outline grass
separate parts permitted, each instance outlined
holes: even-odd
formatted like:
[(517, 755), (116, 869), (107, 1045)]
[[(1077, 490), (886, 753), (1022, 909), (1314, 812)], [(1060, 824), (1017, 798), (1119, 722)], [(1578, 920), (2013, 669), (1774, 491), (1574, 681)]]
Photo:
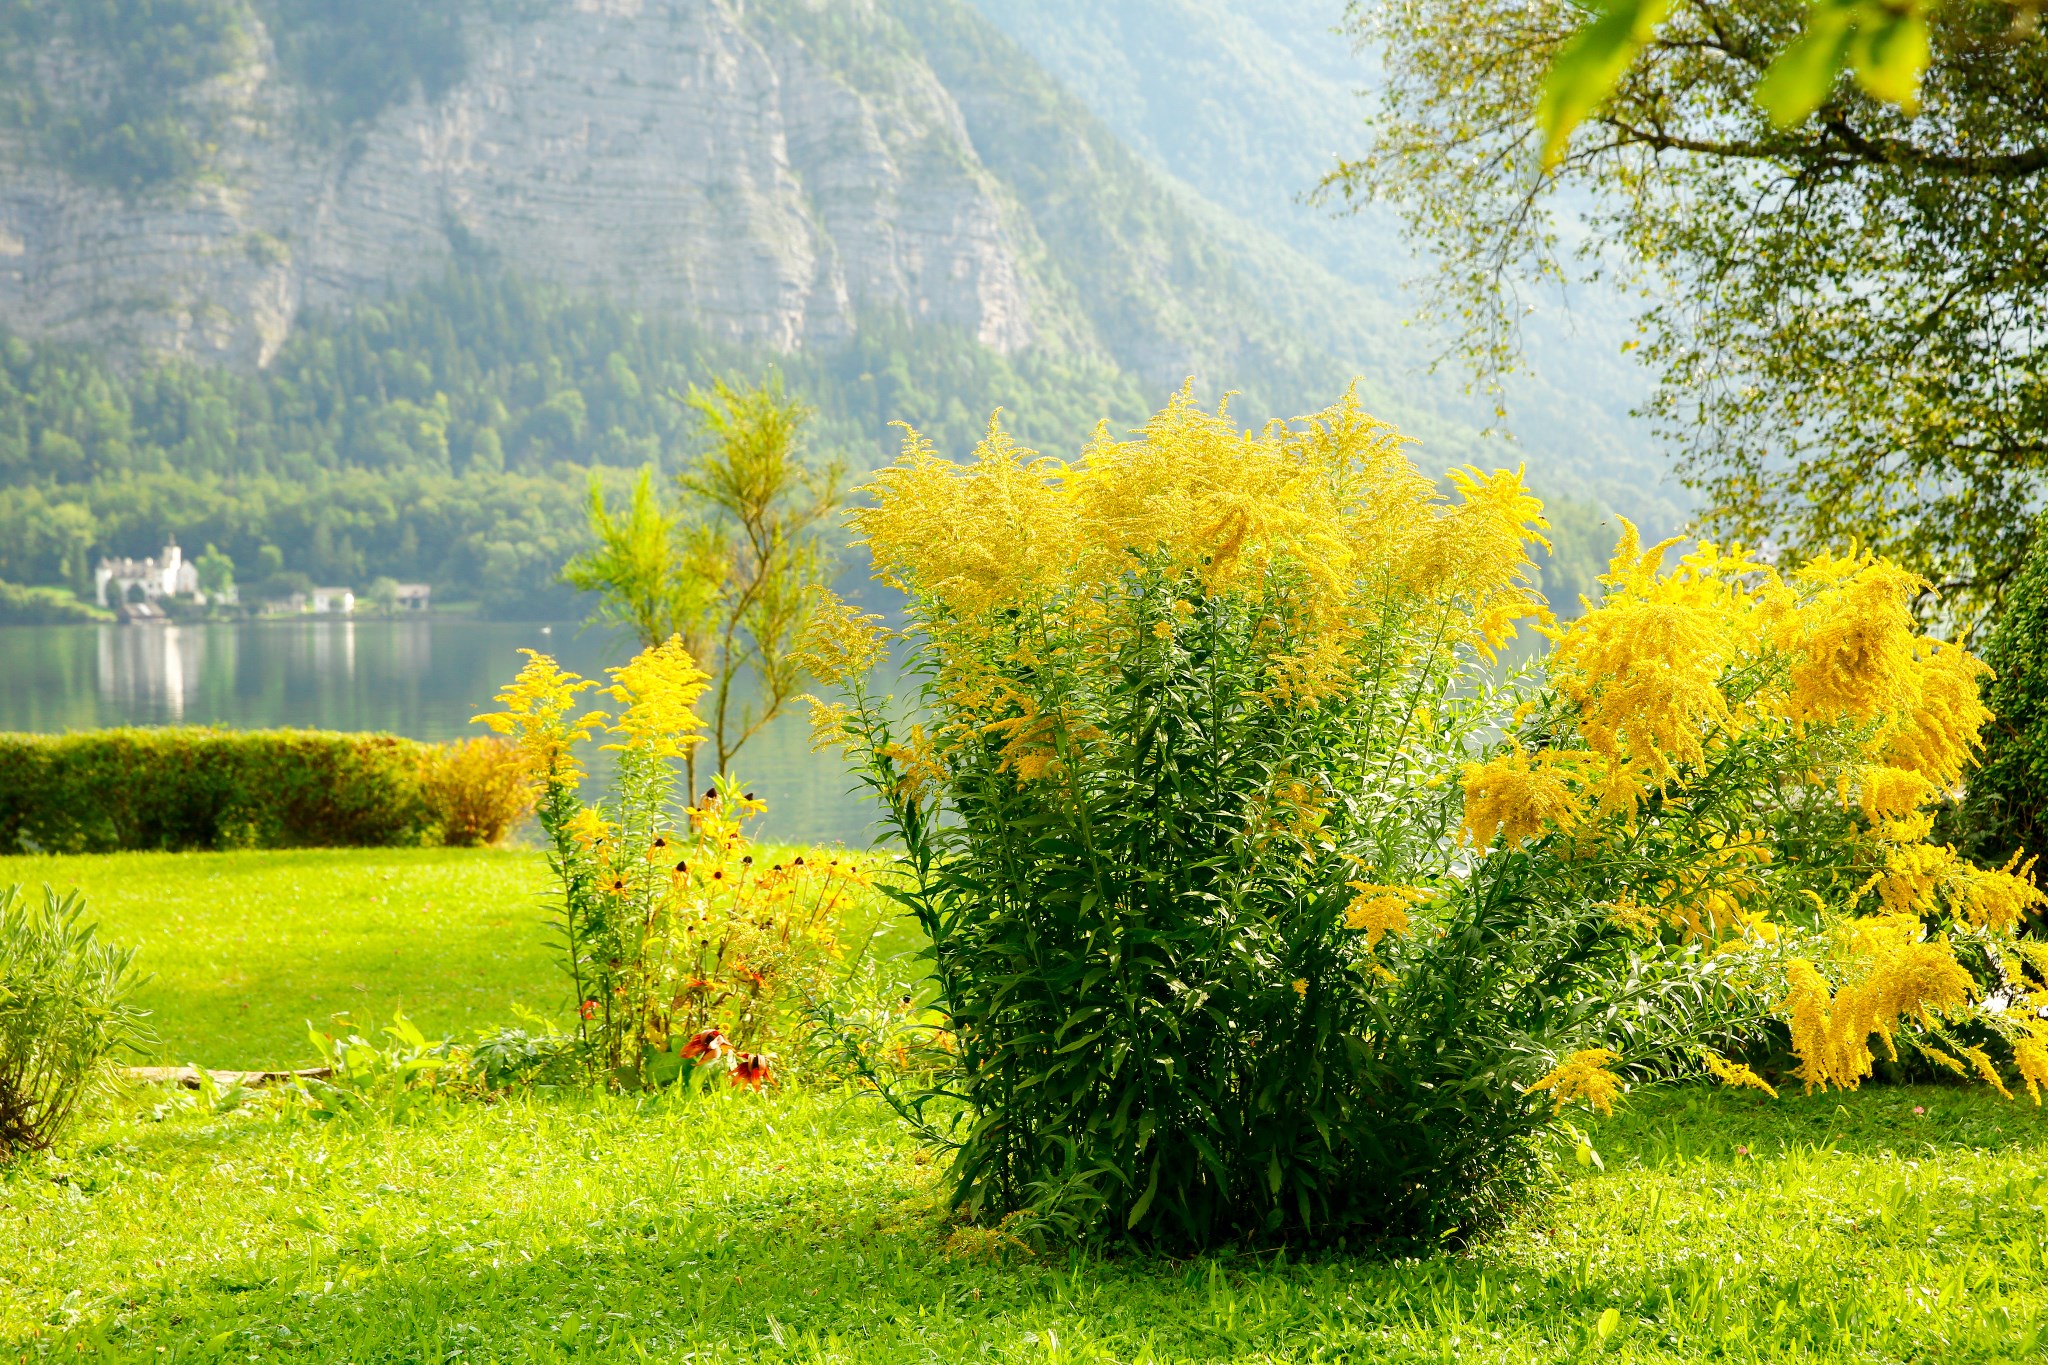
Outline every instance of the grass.
[[(121, 1097), (59, 1147), (0, 1171), (0, 1360), (461, 1362), (518, 1361), (1218, 1361), (2033, 1361), (2048, 1353), (2048, 1120), (2032, 1106), (1965, 1089), (1890, 1089), (1780, 1100), (1717, 1091), (1639, 1092), (1623, 1112), (1591, 1125), (1605, 1169), (1562, 1161), (1547, 1195), (1486, 1245), (1414, 1261), (1238, 1254), (1183, 1260), (1025, 1253), (946, 1218), (938, 1169), (873, 1102), (838, 1093), (720, 1094), (698, 1099), (538, 1098), (444, 1107), (405, 1127), (378, 1120), (317, 1124), (264, 1104), (220, 1115), (144, 1089)], [(344, 880), (353, 869), (484, 881), (522, 877), (516, 857), (252, 854), (189, 879), (207, 898), (178, 905), (172, 867), (207, 869), (205, 860), (112, 860), (95, 874), (140, 891), (157, 876), (157, 913), (184, 916), (160, 946), (165, 977), (233, 940), (220, 924), (259, 887)], [(187, 1035), (226, 1054), (257, 1039), (251, 1008)], [(330, 968), (382, 960), (333, 948), (324, 966), (298, 965), (292, 990), (337, 992)], [(437, 956), (486, 962), (484, 947), (440, 941)], [(356, 904), (336, 890), (318, 904)]]
[(150, 1116), (149, 1097), (0, 1179), (0, 1343), (22, 1360), (615, 1361), (1518, 1361), (1613, 1360), (2028, 1361), (2048, 1350), (2048, 1132), (2035, 1112), (1946, 1088), (1780, 1102), (1702, 1094), (1654, 1096), (1596, 1130), (1607, 1169), (1569, 1173), (1518, 1225), (1481, 1248), (1422, 1260), (1029, 1257), (948, 1225), (934, 1168), (876, 1105), (842, 1095), (719, 1096), (693, 1103), (564, 1100), (453, 1108), (416, 1125), (317, 1125), (260, 1114)]
[(0, 884), (80, 886), (105, 939), (140, 946), (139, 967), (155, 977), (138, 995), (162, 1040), (159, 1061), (254, 1069), (311, 1064), (307, 1025), (346, 1012), (362, 1024), (382, 1024), (401, 1008), (430, 1035), (461, 1034), (483, 1024), (511, 1021), (514, 1005), (553, 1012), (566, 1006), (569, 994), (549, 952), (542, 899), (547, 874), (542, 855), (531, 851), (389, 849), (0, 857)]

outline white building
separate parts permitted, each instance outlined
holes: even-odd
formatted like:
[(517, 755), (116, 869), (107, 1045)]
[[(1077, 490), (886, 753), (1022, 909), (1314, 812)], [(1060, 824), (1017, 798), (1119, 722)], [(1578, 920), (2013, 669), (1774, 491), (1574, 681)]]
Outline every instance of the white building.
[(312, 589), (310, 597), (310, 610), (316, 614), (349, 614), (353, 612), (356, 600), (353, 591), (346, 587), (316, 587)]
[(425, 612), (429, 606), (430, 588), (428, 584), (412, 583), (401, 583), (396, 586), (395, 601), (397, 608), (404, 611)]
[[(102, 607), (120, 606), (126, 602), (131, 591), (139, 588), (145, 601), (153, 603), (164, 597), (199, 594), (197, 568), (185, 560), (174, 539), (164, 547), (160, 556), (141, 560), (102, 558), (95, 572), (96, 599)], [(110, 585), (115, 591), (109, 601)]]

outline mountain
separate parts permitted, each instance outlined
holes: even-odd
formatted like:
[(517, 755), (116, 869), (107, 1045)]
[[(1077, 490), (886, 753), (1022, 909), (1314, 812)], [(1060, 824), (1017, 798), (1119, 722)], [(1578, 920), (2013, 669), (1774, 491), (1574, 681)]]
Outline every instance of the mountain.
[[(1452, 361), (1429, 373), (1446, 341), (1408, 323), (1417, 302), (1403, 286), (1430, 267), (1411, 255), (1394, 212), (1376, 204), (1346, 215), (1310, 202), (1311, 191), (1341, 158), (1363, 152), (1377, 63), (1339, 32), (1344, 0), (971, 0), (989, 22), (1003, 30), (1157, 171), (1228, 215), (1238, 252), (1322, 303), (1316, 339), (1323, 349), (1401, 397), (1405, 425), (1466, 457), (1464, 433), (1494, 421), (1487, 404), (1463, 393), (1463, 374)], [(1584, 287), (1541, 298), (1525, 325), (1527, 370), (1507, 384), (1508, 427), (1552, 491), (1587, 495), (1661, 533), (1682, 523), (1688, 497), (1668, 476), (1646, 424), (1629, 412), (1648, 395), (1648, 377), (1622, 351), (1634, 328), (1627, 302), (1615, 293)], [(1426, 411), (1442, 428), (1415, 420)]]
[[(1298, 142), (1323, 93), (1273, 92), (1275, 51), (1343, 52), (1336, 37), (1303, 38), (1287, 5), (1192, 6), (1179, 46), (1132, 45), (1159, 5), (973, 7), (962, 0), (49, 0), (0, 0), (0, 329), (0, 576), (74, 582), (87, 551), (152, 552), (166, 532), (219, 533), (237, 555), (313, 573), (438, 575), (455, 592), (530, 604), (574, 531), (575, 491), (588, 471), (678, 458), (690, 437), (660, 394), (715, 373), (779, 368), (820, 410), (819, 435), (863, 467), (886, 457), (893, 416), (917, 421), (957, 450), (1001, 403), (1031, 440), (1070, 447), (1096, 415), (1134, 419), (1187, 377), (1249, 418), (1311, 411), (1360, 376), (1367, 404), (1418, 436), (1438, 464), (1508, 459), (1452, 383), (1425, 377), (1397, 295), (1337, 226), (1269, 209), (1303, 167)], [(1201, 128), (1234, 126), (1226, 109), (1174, 140), (1172, 86), (1200, 59), (1230, 67), (1245, 126), (1203, 162)], [(1134, 100), (1095, 99), (1080, 59), (1027, 45), (1060, 32), (1075, 51), (1143, 73)], [(1597, 458), (1555, 458), (1530, 446), (1546, 492), (1574, 493)], [(473, 509), (460, 528), (409, 521), (422, 500)], [(1248, 180), (1267, 138), (1284, 153)]]
[[(689, 321), (710, 336), (785, 352), (846, 342), (862, 314), (890, 312), (959, 332), (1001, 355), (1037, 346), (1109, 357), (1157, 390), (1186, 376), (1284, 389), (1297, 406), (1330, 382), (1249, 277), (1118, 141), (967, 9), (948, 0), (818, 5), (717, 0), (580, 0), (467, 10), (459, 58), (405, 98), (355, 102), (355, 119), (342, 122), (287, 59), (309, 21), (297, 9), (232, 0), (180, 0), (221, 32), (209, 51), (189, 55), (159, 29), (143, 28), (139, 61), (78, 17), (100, 9), (89, 0), (61, 0), (32, 45), (16, 42), (5, 60), (32, 105), (0, 148), (0, 316), (20, 335), (242, 366), (268, 365), (302, 313), (343, 309), (468, 258)], [(179, 67), (197, 74), (98, 140), (67, 134), (112, 100), (127, 67)], [(139, 164), (125, 149), (163, 123), (197, 129), (190, 166)], [(164, 17), (137, 0), (120, 0), (139, 20)]]

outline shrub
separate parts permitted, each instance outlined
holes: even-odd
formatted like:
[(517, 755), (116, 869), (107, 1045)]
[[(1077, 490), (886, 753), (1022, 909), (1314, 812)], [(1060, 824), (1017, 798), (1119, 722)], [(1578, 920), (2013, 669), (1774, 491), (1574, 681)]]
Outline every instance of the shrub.
[(24, 587), (0, 580), (0, 624), (65, 624), (112, 621), (113, 614), (92, 604), (80, 600), (67, 590), (53, 587)]
[(549, 657), (529, 652), (529, 664), (498, 699), (507, 710), (477, 719), (516, 739), (537, 792), (536, 814), (551, 844), (550, 864), (561, 885), (557, 921), (578, 1008), (578, 1039), (588, 1073), (627, 1089), (670, 1084), (702, 1066), (723, 1065), (734, 1083), (758, 1087), (770, 1078), (774, 1047), (804, 997), (820, 989), (827, 964), (839, 954), (839, 917), (867, 876), (854, 860), (797, 856), (763, 869), (744, 826), (766, 808), (725, 776), (686, 810), (677, 809), (674, 762), (701, 738), (702, 724), (692, 710), (707, 681), (676, 637), (614, 670), (608, 694), (622, 709), (607, 725), (617, 757), (617, 785), (612, 800), (586, 803), (579, 794), (582, 773), (575, 751), (607, 718), (595, 712), (573, 717), (578, 694), (596, 684), (561, 671)]
[(1302, 425), (1246, 433), (1181, 396), (1128, 443), (1099, 437), (1072, 466), (1033, 459), (995, 428), (967, 466), (943, 462), (914, 434), (854, 520), (883, 580), (906, 593), (915, 713), (900, 717), (865, 679), (891, 642), (874, 620), (837, 606), (818, 615), (807, 657), (844, 698), (813, 706), (818, 740), (846, 745), (909, 855), (902, 900), (928, 933), (940, 1042), (958, 1061), (940, 1091), (966, 1103), (953, 1159), (954, 1199), (971, 1212), (1187, 1246), (1246, 1236), (1432, 1245), (1496, 1227), (1527, 1185), (1542, 1137), (1570, 1102), (1606, 1107), (1630, 1080), (1687, 1073), (1764, 1086), (1722, 1051), (1758, 1033), (1783, 1001), (1808, 1085), (1858, 1084), (1872, 1038), (1911, 1038), (1998, 1081), (1994, 1060), (1951, 1036), (1966, 1020), (2001, 1037), (2030, 1085), (2048, 1080), (2047, 1029), (1972, 1003), (1985, 989), (1957, 961), (1958, 943), (1989, 955), (2008, 995), (2028, 980), (2009, 916), (2032, 889), (1926, 846), (1919, 804), (1958, 774), (1977, 726), (1974, 659), (1912, 635), (1906, 574), (1867, 559), (1823, 563), (1792, 580), (1706, 546), (1668, 574), (1628, 534), (1595, 608), (1558, 635), (1548, 684), (1502, 673), (1493, 653), (1543, 606), (1526, 585), (1541, 509), (1514, 474), (1460, 472), (1451, 504), (1404, 458), (1399, 437), (1346, 401)]
[(2036, 526), (2032, 551), (2008, 594), (2003, 614), (1986, 648), (1985, 659), (1996, 675), (1985, 698), (1994, 717), (1986, 729), (1983, 763), (1970, 780), (1966, 816), (1979, 856), (1999, 862), (2016, 856), (2035, 859), (2048, 854), (2048, 515)]
[(119, 949), (98, 940), (93, 926), (83, 923), (84, 904), (77, 891), (61, 896), (46, 886), (40, 905), (22, 896), (18, 885), (0, 890), (0, 1160), (19, 1149), (48, 1147), (102, 1077), (106, 1060), (121, 1048), (139, 1049), (154, 1041), (141, 1012), (127, 1002), (136, 980), (133, 949)]
[(456, 848), (499, 845), (533, 809), (532, 790), (517, 752), (503, 741), (481, 736), (437, 747), (423, 755), (421, 777), (423, 794), (445, 845)]
[(56, 852), (417, 845), (442, 839), (461, 845), (501, 839), (524, 811), (516, 760), (486, 739), (444, 749), (396, 736), (286, 730), (242, 732), (199, 728), (132, 728), (61, 735), (0, 734), (0, 850), (32, 848)]

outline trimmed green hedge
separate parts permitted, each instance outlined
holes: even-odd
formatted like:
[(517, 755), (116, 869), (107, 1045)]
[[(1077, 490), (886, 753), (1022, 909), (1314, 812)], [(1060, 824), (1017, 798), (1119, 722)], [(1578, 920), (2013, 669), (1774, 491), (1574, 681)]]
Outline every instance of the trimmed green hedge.
[(55, 852), (416, 845), (441, 841), (441, 819), (422, 783), (436, 746), (390, 735), (288, 730), (238, 732), (205, 728), (133, 728), (56, 735), (0, 734), (0, 852), (36, 849)]

